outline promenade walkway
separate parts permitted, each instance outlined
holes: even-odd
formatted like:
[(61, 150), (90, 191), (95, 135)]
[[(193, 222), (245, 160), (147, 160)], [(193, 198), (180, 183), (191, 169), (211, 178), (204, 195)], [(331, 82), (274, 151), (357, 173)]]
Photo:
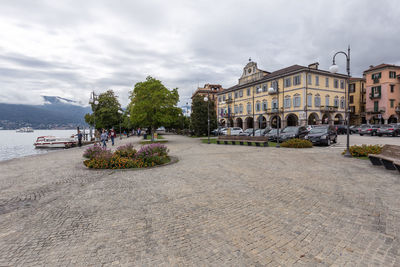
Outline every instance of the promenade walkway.
[[(84, 169), (81, 158), (84, 148), (78, 148), (31, 157), (16, 159), (0, 163), (0, 266), (60, 265), (83, 266), (117, 265), (130, 266), (188, 265), (193, 266), (272, 266), (361, 265), (400, 266), (400, 175), (374, 166), (367, 161), (343, 158), (335, 149), (309, 149), (301, 150), (200, 144), (199, 140), (186, 137), (168, 136), (170, 153), (180, 158), (178, 163), (160, 168), (130, 171), (101, 171)], [(133, 137), (117, 141), (117, 145), (139, 139)]]

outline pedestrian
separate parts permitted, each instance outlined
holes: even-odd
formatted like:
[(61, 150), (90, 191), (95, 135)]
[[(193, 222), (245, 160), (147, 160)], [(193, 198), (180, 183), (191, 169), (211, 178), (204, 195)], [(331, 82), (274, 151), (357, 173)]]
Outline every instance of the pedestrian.
[(100, 137), (100, 139), (103, 145), (103, 148), (106, 148), (107, 147), (106, 142), (108, 136), (106, 131), (105, 130), (104, 128), (103, 131)]
[(139, 138), (141, 134), (141, 129), (139, 127), (137, 131)]
[(112, 142), (112, 146), (114, 146), (114, 140), (116, 136), (116, 133), (113, 127), (110, 132), (110, 137)]
[(80, 130), (79, 130), (77, 135), (78, 141), (78, 146), (81, 147), (82, 145), (82, 138), (83, 136)]

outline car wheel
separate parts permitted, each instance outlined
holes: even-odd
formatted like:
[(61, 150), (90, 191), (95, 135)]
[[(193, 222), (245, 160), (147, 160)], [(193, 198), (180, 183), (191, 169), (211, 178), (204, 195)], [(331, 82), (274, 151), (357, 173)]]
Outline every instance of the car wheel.
[(360, 134), (360, 136), (363, 136), (363, 134)]
[(379, 137), (382, 137), (382, 134), (378, 134)]

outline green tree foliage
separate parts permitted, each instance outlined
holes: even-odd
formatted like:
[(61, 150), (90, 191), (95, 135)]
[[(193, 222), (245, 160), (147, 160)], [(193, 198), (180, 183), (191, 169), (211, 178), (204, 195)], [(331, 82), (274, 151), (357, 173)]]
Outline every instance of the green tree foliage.
[(98, 103), (96, 106), (93, 102), (91, 105), (93, 113), (85, 115), (85, 120), (88, 124), (93, 126), (95, 122), (95, 128), (98, 129), (104, 128), (109, 129), (113, 127), (116, 129), (119, 129), (119, 124), (122, 118), (118, 111), (121, 110), (121, 106), (117, 98), (112, 90), (108, 90), (108, 91), (99, 95), (98, 99)]
[(210, 132), (217, 127), (217, 121), (214, 101), (209, 99), (209, 103), (205, 102), (203, 96), (199, 96), (194, 97), (192, 101), (192, 111), (191, 116), (192, 128), (196, 136), (197, 135), (206, 135), (208, 132), (208, 121), (207, 123), (208, 118), (207, 114), (208, 106), (209, 105), (210, 128)]
[(170, 127), (177, 122), (182, 110), (177, 107), (179, 96), (177, 88), (170, 91), (158, 80), (149, 76), (144, 82), (136, 83), (130, 97), (131, 101), (129, 105), (130, 117), (132, 124), (136, 127), (146, 127), (151, 129), (151, 133), (154, 133), (154, 130), (161, 126)]

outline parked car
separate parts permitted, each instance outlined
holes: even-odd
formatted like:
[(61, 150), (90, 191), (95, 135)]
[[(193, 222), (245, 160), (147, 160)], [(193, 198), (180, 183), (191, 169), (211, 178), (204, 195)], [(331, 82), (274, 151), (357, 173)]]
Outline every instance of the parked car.
[(227, 128), (221, 128), (217, 129), (213, 129), (215, 130), (211, 131), (211, 134), (217, 136), (218, 135), (222, 135), (222, 132)]
[(335, 143), (337, 142), (337, 133), (335, 127), (330, 125), (326, 125), (328, 126), (324, 126), (314, 127), (304, 138), (310, 141), (314, 144), (325, 145), (330, 146), (332, 142)]
[(377, 131), (379, 127), (379, 125), (365, 125), (360, 128), (359, 129), (359, 135), (362, 136), (365, 134), (368, 135), (375, 136), (377, 133)]
[(312, 128), (316, 127), (316, 125), (308, 125), (306, 128), (308, 132), (311, 131)]
[(264, 136), (268, 137), (268, 141), (271, 141), (276, 142), (277, 140), (278, 129), (272, 128), (274, 129), (272, 129)]
[(238, 135), (245, 136), (250, 136), (253, 132), (253, 128), (248, 128), (241, 133)]
[(359, 125), (353, 125), (351, 126), (350, 127), (350, 133), (358, 133), (358, 131), (361, 126)]
[(286, 141), (290, 139), (297, 138), (304, 139), (308, 132), (305, 126), (288, 126), (283, 129), (279, 137), (279, 140), (282, 142)]
[(400, 135), (400, 125), (394, 124), (395, 125), (389, 124), (387, 125), (382, 125), (379, 129), (378, 127), (377, 134), (378, 136), (389, 135), (395, 137), (399, 135)]
[[(264, 135), (270, 131), (270, 128), (266, 128), (264, 129), (258, 129), (254, 132), (254, 136), (266, 136)], [(253, 132), (251, 132), (250, 136), (253, 136)]]
[(242, 128), (238, 127), (232, 127), (228, 128), (227, 128), (224, 130), (222, 132), (223, 135), (227, 135), (228, 134), (228, 130), (230, 129), (230, 135), (238, 135), (243, 132)]
[[(347, 125), (335, 125), (336, 131), (338, 135), (341, 134), (347, 134)], [(352, 133), (350, 130), (350, 134)]]

